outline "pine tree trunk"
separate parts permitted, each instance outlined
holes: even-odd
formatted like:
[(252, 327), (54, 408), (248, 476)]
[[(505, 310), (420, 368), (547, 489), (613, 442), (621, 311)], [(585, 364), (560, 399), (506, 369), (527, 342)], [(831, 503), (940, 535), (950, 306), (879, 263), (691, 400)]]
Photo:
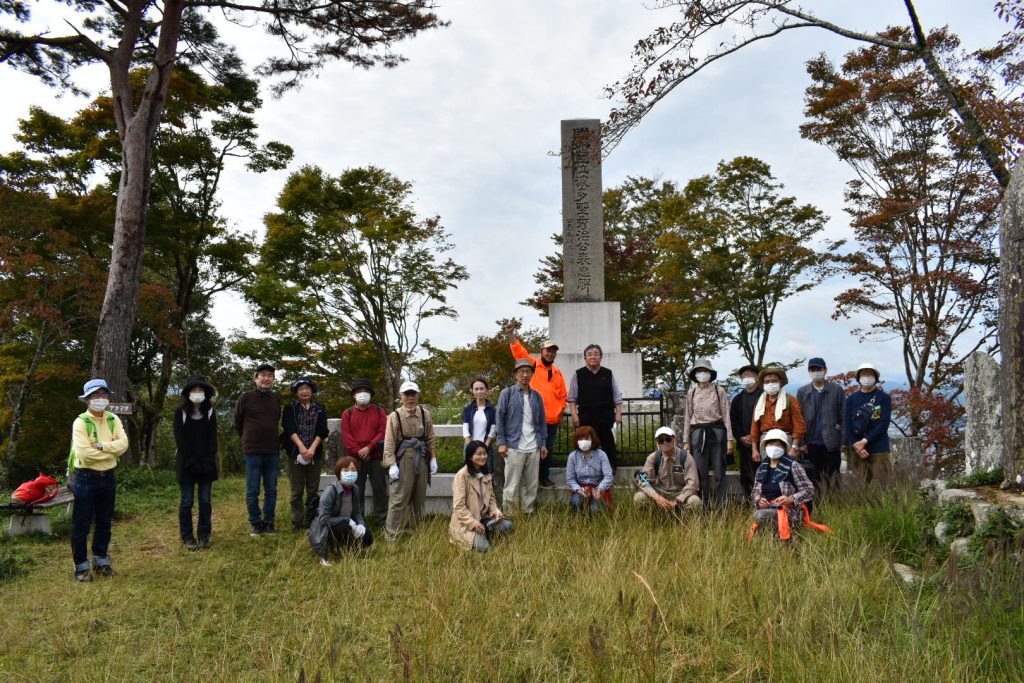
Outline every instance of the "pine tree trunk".
[(1024, 234), (1024, 164), (1018, 163), (1013, 171), (1011, 183), (1004, 197), (1000, 237), (1001, 260), (1000, 265), (1000, 304), (999, 327), (1002, 362), (1002, 425), (1005, 484), (1020, 488), (1024, 487), (1024, 315)]

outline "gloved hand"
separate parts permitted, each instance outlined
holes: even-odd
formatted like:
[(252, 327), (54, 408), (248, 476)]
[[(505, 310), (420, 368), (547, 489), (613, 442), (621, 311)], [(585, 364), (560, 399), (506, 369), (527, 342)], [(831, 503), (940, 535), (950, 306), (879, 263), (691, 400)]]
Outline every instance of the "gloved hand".
[(389, 477), (392, 482), (399, 480), (399, 467), (397, 463), (390, 465), (389, 472)]
[(366, 532), (366, 528), (363, 524), (354, 525), (353, 532), (354, 537), (358, 539), (363, 537)]
[(350, 518), (348, 521), (351, 529), (353, 533), (355, 533), (357, 529), (358, 525)]
[(430, 474), (433, 475), (437, 473), (438, 469), (436, 457), (431, 459), (430, 464)]

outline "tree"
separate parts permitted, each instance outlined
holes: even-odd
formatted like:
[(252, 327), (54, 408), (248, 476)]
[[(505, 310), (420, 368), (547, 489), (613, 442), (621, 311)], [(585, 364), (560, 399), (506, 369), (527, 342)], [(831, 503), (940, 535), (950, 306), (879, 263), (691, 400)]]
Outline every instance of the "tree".
[[(998, 255), (994, 247), (997, 236), (997, 212), (1002, 190), (962, 129), (942, 92), (916, 57), (895, 48), (872, 46), (849, 53), (839, 71), (823, 55), (807, 64), (813, 82), (807, 91), (807, 123), (800, 127), (803, 136), (826, 146), (852, 167), (858, 178), (847, 185), (846, 200), (858, 247), (840, 259), (842, 272), (858, 282), (837, 297), (834, 318), (866, 313), (875, 320), (867, 329), (854, 330), (864, 339), (900, 339), (907, 384), (928, 402), (930, 392), (939, 392), (952, 401), (961, 391), (961, 366), (968, 354), (987, 345), (994, 351), (997, 317)], [(942, 30), (929, 36), (930, 51), (955, 76), (971, 81), (972, 101), (987, 102), (984, 93), (996, 87), (981, 74), (963, 75), (969, 61), (959, 53), (959, 40)], [(1024, 131), (1024, 109), (1018, 103), (1001, 106), (999, 117), (1017, 139)], [(905, 39), (906, 29), (894, 29), (882, 35), (896, 43)]]
[(419, 219), (411, 205), (411, 186), (378, 167), (354, 168), (332, 178), (318, 168), (306, 166), (290, 176), (276, 203), (281, 211), (266, 215), (267, 236), (261, 249), (257, 278), (245, 292), (257, 311), (259, 324), (273, 336), (288, 337), (311, 353), (357, 341), (371, 343), (378, 355), (385, 381), (384, 399), (396, 399), (403, 375), (423, 341), (420, 330), (423, 320), (439, 317), (455, 318), (457, 313), (447, 302), (447, 292), (469, 277), (465, 268), (444, 255), (453, 248), (438, 216)]
[[(837, 25), (788, 0), (660, 0), (659, 8), (677, 7), (682, 16), (677, 22), (659, 28), (636, 43), (632, 54), (634, 65), (628, 76), (605, 89), (609, 97), (621, 102), (609, 115), (603, 136), (606, 149), (610, 151), (671, 91), (699, 73), (706, 67), (748, 46), (795, 29), (817, 28), (875, 47), (896, 51), (911, 61), (919, 62), (931, 81), (931, 86), (957, 115), (966, 143), (974, 148), (1000, 186), (1004, 188), (1010, 183), (1007, 160), (1015, 157), (1016, 149), (1004, 145), (1004, 141), (986, 118), (983, 105), (972, 99), (970, 83), (958, 79), (956, 74), (950, 72), (927, 38), (912, 0), (904, 0), (910, 26), (896, 37), (888, 30), (872, 33), (865, 33)], [(1014, 69), (1007, 73), (1019, 82), (1022, 39), (1019, 31), (1007, 35), (994, 49), (976, 52), (974, 56), (982, 65), (997, 54), (1013, 63)], [(1014, 18), (1021, 16), (1019, 3), (1012, 0), (996, 5), (999, 11)], [(732, 27), (739, 32), (724, 41), (716, 37), (723, 27)], [(1017, 87), (1005, 95), (1012, 100)], [(708, 43), (714, 46), (708, 52), (703, 49)]]
[[(220, 74), (240, 70), (240, 62), (232, 49), (221, 41), (207, 14), (215, 14), (240, 25), (259, 23), (284, 45), (285, 55), (271, 57), (256, 70), (261, 77), (283, 77), (274, 87), (278, 93), (299, 83), (331, 60), (343, 60), (360, 67), (395, 66), (404, 59), (391, 51), (395, 42), (443, 24), (431, 11), (434, 0), (413, 0), (382, 3), (371, 0), (330, 0), (316, 4), (294, 0), (263, 0), (254, 4), (233, 0), (165, 0), (160, 4), (147, 0), (70, 0), (67, 4), (79, 20), (65, 36), (0, 27), (0, 59), (57, 87), (75, 89), (73, 74), (81, 66), (98, 63), (105, 65), (110, 75), (111, 99), (120, 149), (120, 173), (110, 267), (93, 355), (93, 374), (106, 377), (116, 397), (128, 397), (128, 357), (141, 280), (154, 144), (173, 73), (178, 64), (198, 65)], [(0, 12), (16, 26), (30, 22), (30, 8), (18, 1), (0, 3)], [(141, 83), (132, 78), (133, 70), (142, 68), (147, 74)]]

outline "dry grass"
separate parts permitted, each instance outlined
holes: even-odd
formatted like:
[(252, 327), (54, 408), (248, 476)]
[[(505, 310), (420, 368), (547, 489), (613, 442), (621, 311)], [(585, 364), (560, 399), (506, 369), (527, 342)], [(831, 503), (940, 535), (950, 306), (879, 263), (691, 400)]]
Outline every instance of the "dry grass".
[[(804, 531), (798, 545), (788, 550), (765, 538), (746, 546), (747, 511), (694, 519), (683, 528), (639, 514), (623, 499), (609, 519), (572, 519), (560, 508), (544, 508), (532, 517), (516, 519), (515, 534), (486, 557), (462, 552), (447, 542), (447, 518), (432, 518), (415, 537), (393, 546), (378, 541), (365, 557), (351, 557), (326, 570), (317, 564), (304, 538), (293, 534), (251, 539), (247, 534), (242, 480), (232, 479), (214, 485), (214, 549), (190, 554), (177, 541), (175, 509), (166, 502), (115, 522), (112, 556), (120, 576), (88, 585), (73, 585), (66, 539), (8, 541), (33, 562), (25, 573), (0, 585), (0, 679), (38, 681), (315, 681), (381, 680), (608, 681), (932, 681), (1019, 680), (1024, 612), (1009, 613), (1010, 623), (990, 620), (984, 600), (953, 609), (936, 583), (927, 582), (912, 590), (897, 584), (890, 570), (890, 550), (865, 528), (863, 506), (821, 507), (837, 537)], [(287, 482), (281, 481), (278, 520), (286, 520)]]

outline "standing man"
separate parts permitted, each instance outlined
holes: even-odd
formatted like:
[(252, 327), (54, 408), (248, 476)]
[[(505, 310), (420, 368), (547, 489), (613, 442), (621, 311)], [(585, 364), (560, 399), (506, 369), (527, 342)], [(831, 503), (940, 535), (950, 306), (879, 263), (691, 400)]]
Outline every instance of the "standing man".
[(295, 398), (285, 409), (282, 418), (282, 436), (285, 444), (290, 490), (290, 506), (292, 531), (307, 530), (318, 513), (319, 501), (319, 483), (323, 462), (323, 442), (328, 436), (327, 419), (325, 407), (313, 399), (318, 387), (309, 376), (303, 376), (294, 381), (290, 387)]
[[(551, 340), (545, 341), (540, 351), (538, 364), (515, 334), (514, 329), (511, 325), (506, 328), (509, 338), (512, 355), (516, 360), (528, 358), (534, 365), (534, 372), (530, 386), (540, 394), (544, 404), (546, 427), (545, 445), (549, 456), (553, 452), (561, 419), (567, 403), (567, 389), (563, 374), (554, 364), (559, 347)], [(539, 485), (546, 488), (555, 486), (550, 477), (551, 457), (542, 457), (539, 466)]]
[[(281, 401), (272, 389), (275, 378), (275, 367), (267, 362), (257, 366), (255, 377), (256, 389), (243, 393), (237, 400), (234, 413), (234, 426), (241, 438), (243, 456), (246, 468), (246, 503), (251, 530), (249, 535), (256, 537), (265, 534), (277, 534), (274, 524), (279, 466), (280, 445), (278, 427), (281, 417)], [(259, 502), (259, 494), (261, 479), (264, 492), (264, 501), (262, 517)]]
[(876, 479), (884, 484), (889, 474), (890, 462), (890, 444), (888, 435), (891, 419), (891, 397), (876, 385), (881, 377), (873, 364), (865, 363), (859, 366), (855, 375), (860, 388), (846, 399), (844, 428), (845, 434), (844, 442), (851, 446), (848, 465), (866, 484)]
[(571, 412), (572, 423), (575, 428), (584, 425), (594, 428), (614, 470), (617, 466), (617, 451), (612, 426), (621, 425), (622, 413), (622, 395), (616, 380), (611, 370), (600, 365), (604, 354), (598, 344), (589, 344), (584, 351), (585, 367), (578, 369), (571, 378), (567, 399)]
[[(119, 417), (106, 410), (109, 404), (109, 388), (103, 379), (91, 379), (83, 386), (83, 394), (77, 398), (87, 404), (87, 411), (79, 415), (74, 421), (68, 471), (74, 495), (72, 518), (71, 544), (74, 564), (74, 579), (79, 582), (93, 582), (93, 572), (104, 577), (114, 577), (108, 552), (115, 506), (116, 490), (115, 470), (118, 464), (118, 458), (127, 451), (129, 442)], [(92, 544), (92, 568), (91, 572), (87, 546), (88, 532), (95, 523)]]
[(738, 448), (740, 477), (744, 495), (749, 495), (753, 489), (755, 472), (758, 466), (753, 459), (752, 443), (750, 432), (755, 407), (763, 391), (758, 385), (758, 376), (761, 369), (756, 365), (751, 364), (741, 367), (738, 372), (743, 389), (733, 397), (730, 406), (730, 420), (734, 437), (737, 441)]
[(508, 510), (521, 506), (524, 513), (533, 513), (536, 502), (540, 460), (547, 457), (547, 450), (544, 440), (546, 433), (544, 406), (540, 393), (530, 387), (534, 364), (528, 358), (516, 360), (514, 369), (515, 385), (503, 389), (499, 396), (496, 421), (498, 452), (501, 457), (506, 459), (505, 472), (504, 504)]
[(386, 524), (386, 539), (390, 542), (397, 541), (400, 534), (410, 532), (416, 528), (424, 514), (426, 491), (431, 475), (437, 472), (435, 438), (431, 414), (418, 404), (420, 393), (418, 385), (411, 381), (405, 381), (400, 388), (402, 405), (388, 416), (384, 441), (383, 466), (388, 468), (390, 486)]
[(811, 382), (799, 388), (797, 395), (807, 427), (807, 435), (803, 449), (812, 467), (805, 467), (809, 476), (820, 491), (824, 485), (832, 489), (838, 486), (841, 461), (841, 446), (845, 404), (845, 393), (840, 385), (824, 380), (828, 369), (823, 358), (811, 358), (807, 366)]
[(364, 378), (356, 378), (351, 385), (351, 394), (355, 404), (342, 413), (341, 432), (346, 454), (356, 459), (358, 470), (356, 485), (363, 499), (361, 509), (365, 509), (366, 482), (369, 478), (373, 493), (374, 513), (377, 525), (384, 527), (388, 508), (388, 487), (382, 460), (388, 413), (379, 405), (371, 403), (374, 392), (371, 382)]

